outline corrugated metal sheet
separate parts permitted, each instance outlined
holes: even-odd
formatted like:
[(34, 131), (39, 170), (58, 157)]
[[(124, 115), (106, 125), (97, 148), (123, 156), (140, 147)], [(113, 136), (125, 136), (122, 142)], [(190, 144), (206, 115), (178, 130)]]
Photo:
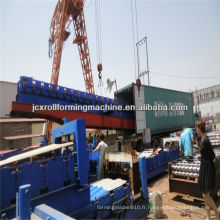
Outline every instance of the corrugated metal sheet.
[(115, 179), (115, 180), (108, 178), (107, 178), (95, 182), (90, 185), (90, 197), (91, 201), (95, 201), (102, 197), (106, 195), (111, 191), (116, 189), (122, 186), (126, 183), (126, 181), (121, 179)]
[(174, 90), (165, 89), (154, 87), (144, 86), (144, 90), (145, 104), (155, 105), (159, 104), (162, 105), (166, 105), (169, 109), (169, 106), (174, 105), (182, 105), (187, 106), (187, 110), (181, 112), (179, 111), (170, 111), (172, 110), (164, 111), (161, 110), (155, 111), (150, 110), (146, 111), (146, 128), (150, 128), (151, 133), (156, 133), (173, 129), (178, 129), (184, 126), (189, 126), (189, 127), (193, 126), (193, 114), (192, 97), (192, 93), (182, 92)]

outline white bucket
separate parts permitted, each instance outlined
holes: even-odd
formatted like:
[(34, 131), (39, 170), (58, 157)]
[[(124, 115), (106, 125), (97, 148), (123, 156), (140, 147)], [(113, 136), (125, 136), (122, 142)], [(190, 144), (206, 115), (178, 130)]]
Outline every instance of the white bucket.
[(153, 194), (153, 209), (154, 217), (157, 219), (163, 218), (164, 217), (163, 212), (162, 196), (160, 191), (154, 191)]

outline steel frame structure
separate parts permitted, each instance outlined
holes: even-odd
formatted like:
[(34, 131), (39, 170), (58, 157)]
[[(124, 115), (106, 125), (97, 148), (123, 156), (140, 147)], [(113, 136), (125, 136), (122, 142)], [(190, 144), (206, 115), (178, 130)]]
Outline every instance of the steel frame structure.
[[(67, 30), (73, 21), (75, 32), (75, 40), (72, 42), (77, 44), (79, 52), (83, 73), (86, 89), (88, 93), (94, 94), (94, 86), (90, 58), (85, 22), (83, 8), (84, 4), (83, 0), (59, 0), (56, 6), (52, 19), (50, 27), (50, 33), (51, 35), (49, 41), (49, 46), (55, 45), (53, 64), (52, 68), (51, 83), (57, 85), (58, 83), (62, 52), (63, 48), (64, 41), (66, 41), (70, 34)], [(52, 121), (47, 121), (46, 136), (47, 141), (50, 142), (51, 137), (52, 125)]]
[(120, 130), (118, 129), (131, 130), (135, 130), (135, 123), (134, 119), (124, 118), (117, 117), (100, 114), (96, 114), (84, 112), (74, 111), (43, 111), (41, 110), (32, 112), (32, 104), (28, 104), (16, 102), (12, 102), (11, 107), (10, 105), (9, 111), (12, 116), (36, 118), (42, 118), (56, 122), (60, 124), (64, 122), (61, 120), (65, 117), (69, 118), (69, 121), (76, 120), (74, 119), (84, 118), (86, 123), (86, 128), (90, 128), (111, 129), (115, 129)]
[(214, 86), (198, 90), (197, 90), (192, 93), (193, 95), (193, 101), (194, 103), (192, 104), (196, 105), (205, 104), (205, 103), (214, 102), (220, 100), (220, 84), (215, 86)]
[(74, 26), (75, 32), (75, 40), (72, 42), (78, 45), (78, 48), (81, 62), (85, 83), (86, 91), (94, 95), (94, 86), (89, 52), (87, 35), (84, 16), (83, 7), (83, 0), (59, 0), (56, 6), (50, 27), (50, 32), (51, 36), (49, 40), (51, 44), (55, 44), (53, 64), (52, 70), (51, 83), (57, 85), (59, 76), (60, 67), (62, 52), (64, 41), (66, 41), (70, 33), (67, 31), (72, 21)]

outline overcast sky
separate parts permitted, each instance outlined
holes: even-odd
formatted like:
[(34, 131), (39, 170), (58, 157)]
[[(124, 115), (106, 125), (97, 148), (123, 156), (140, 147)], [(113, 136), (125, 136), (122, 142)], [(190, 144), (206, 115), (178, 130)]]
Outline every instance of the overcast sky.
[[(150, 74), (150, 82), (152, 86), (156, 86), (184, 91), (190, 91), (214, 85), (220, 84), (220, 78), (212, 78), (202, 79), (199, 77), (216, 76), (220, 76), (220, 1), (137, 1), (138, 35), (140, 39), (146, 36), (148, 37), (148, 45)], [(30, 76), (36, 79), (50, 82), (52, 63), (52, 59), (48, 59), (48, 48), (49, 28), (54, 9), (56, 5), (57, 1), (53, 0), (47, 1), (19, 1), (11, 0), (1, 1), (1, 80), (7, 81), (18, 82), (20, 75)], [(103, 0), (101, 3), (101, 22), (103, 74), (103, 81), (106, 87), (106, 78), (117, 79), (118, 88), (121, 88), (135, 81), (135, 77), (132, 30), (131, 7), (131, 1), (122, 0), (124, 1)], [(70, 29), (72, 33), (64, 46), (59, 79), (59, 84), (68, 87), (84, 91), (85, 87), (82, 72), (78, 51), (76, 45), (72, 44), (74, 33), (73, 28)], [(95, 9), (93, 0), (87, 0), (85, 4), (85, 16), (95, 89), (98, 93), (97, 87), (98, 83), (96, 44)], [(165, 76), (163, 74), (175, 75), (183, 77), (190, 76), (194, 79), (184, 78), (177, 78)], [(145, 57), (142, 53), (141, 60), (143, 71), (145, 67)], [(137, 41), (135, 32), (135, 42)]]

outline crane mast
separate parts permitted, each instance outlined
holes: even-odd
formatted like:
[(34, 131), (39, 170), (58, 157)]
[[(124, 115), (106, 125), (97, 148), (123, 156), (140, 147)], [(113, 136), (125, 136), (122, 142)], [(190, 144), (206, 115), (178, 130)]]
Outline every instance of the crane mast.
[[(51, 83), (57, 85), (58, 83), (60, 67), (63, 47), (64, 42), (65, 42), (71, 33), (67, 30), (72, 22), (75, 30), (75, 38), (73, 43), (77, 44), (83, 73), (85, 83), (86, 91), (89, 93), (94, 94), (94, 86), (91, 65), (88, 43), (86, 28), (85, 24), (84, 13), (83, 8), (84, 4), (83, 0), (58, 0), (52, 19), (50, 27), (50, 32), (49, 45), (50, 47), (49, 52), (49, 56), (52, 56), (51, 48), (54, 44), (53, 62), (51, 79)], [(52, 127), (52, 121), (47, 121), (46, 138), (49, 143), (50, 139)]]

